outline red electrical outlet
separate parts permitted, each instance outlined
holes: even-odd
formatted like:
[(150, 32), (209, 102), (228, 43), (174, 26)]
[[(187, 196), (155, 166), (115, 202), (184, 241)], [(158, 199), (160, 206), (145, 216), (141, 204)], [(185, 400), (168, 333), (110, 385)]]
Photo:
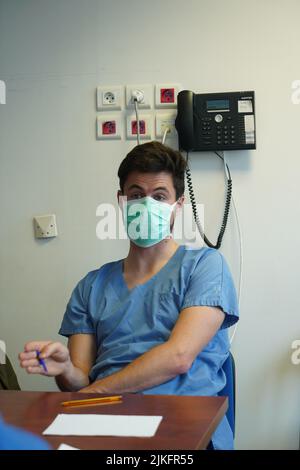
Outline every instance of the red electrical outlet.
[(175, 89), (173, 88), (162, 88), (160, 91), (160, 102), (163, 103), (175, 103)]
[[(146, 134), (146, 124), (144, 120), (139, 120), (139, 128), (140, 134)], [(131, 130), (132, 134), (136, 135), (137, 133), (137, 121), (135, 120), (136, 121), (132, 121), (131, 126)]]
[(106, 121), (102, 123), (102, 133), (103, 135), (107, 135), (116, 134), (116, 121)]
[[(147, 114), (141, 114), (139, 117), (139, 130), (140, 138), (144, 140), (151, 139), (151, 132), (152, 116)], [(137, 122), (136, 115), (127, 115), (126, 120), (126, 131), (127, 139), (132, 140), (132, 139), (136, 140), (137, 136)]]
[(98, 140), (120, 140), (122, 136), (121, 135), (121, 122), (120, 117), (114, 114), (110, 114), (104, 115), (102, 114), (98, 116), (97, 115), (96, 136)]
[(155, 84), (155, 108), (177, 108), (177, 96), (181, 87), (180, 85), (175, 83), (165, 82), (166, 83)]

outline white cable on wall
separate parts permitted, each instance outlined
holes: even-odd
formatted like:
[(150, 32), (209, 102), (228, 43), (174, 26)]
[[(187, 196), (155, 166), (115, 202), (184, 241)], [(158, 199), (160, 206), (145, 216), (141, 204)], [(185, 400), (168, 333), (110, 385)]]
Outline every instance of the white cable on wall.
[[(238, 213), (233, 194), (232, 196), (232, 201), (236, 220), (237, 224), (239, 239), (239, 274), (238, 295), (238, 303), (239, 309), (240, 311), (241, 299), (242, 285), (243, 263), (243, 244), (242, 233), (240, 225)], [(230, 340), (230, 344), (232, 344), (237, 328), (238, 324), (236, 323), (231, 337)]]
[[(232, 196), (232, 203), (234, 211), (236, 221), (237, 225), (239, 242), (239, 271), (238, 294), (238, 306), (240, 310), (241, 299), (242, 285), (243, 263), (243, 241), (242, 232), (239, 219), (238, 212), (235, 202), (233, 193)], [(223, 156), (224, 170), (227, 179), (229, 178), (228, 167), (228, 166), (224, 152), (221, 152), (222, 158)], [(230, 339), (230, 345), (231, 345), (235, 336), (238, 324), (236, 323), (234, 327), (233, 332)]]
[(162, 140), (162, 144), (165, 144), (166, 137), (167, 135), (170, 130), (167, 126), (166, 128), (163, 135)]
[(138, 102), (136, 98), (134, 100), (134, 105), (136, 117), (137, 129), (137, 144), (140, 145), (140, 126), (138, 112)]

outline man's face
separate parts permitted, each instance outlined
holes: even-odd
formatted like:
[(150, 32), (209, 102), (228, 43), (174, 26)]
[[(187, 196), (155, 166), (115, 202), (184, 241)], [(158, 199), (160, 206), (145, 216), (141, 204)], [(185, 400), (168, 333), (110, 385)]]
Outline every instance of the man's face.
[[(122, 196), (126, 196), (127, 200), (133, 200), (142, 198), (149, 196), (158, 201), (170, 204), (174, 204), (176, 201), (176, 192), (171, 174), (167, 172), (151, 173), (143, 173), (136, 171), (129, 174), (124, 186), (123, 195), (120, 190), (118, 193), (118, 197)], [(177, 208), (182, 207), (184, 200), (183, 194), (177, 201)], [(173, 211), (171, 219), (171, 231), (174, 224), (175, 213)]]

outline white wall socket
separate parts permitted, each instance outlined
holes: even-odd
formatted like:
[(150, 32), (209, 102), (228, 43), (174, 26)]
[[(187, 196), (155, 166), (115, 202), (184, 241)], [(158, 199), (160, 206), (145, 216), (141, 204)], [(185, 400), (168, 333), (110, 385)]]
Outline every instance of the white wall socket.
[(57, 232), (56, 217), (53, 213), (49, 215), (35, 216), (34, 219), (34, 223), (35, 237), (38, 238), (50, 238), (55, 237), (57, 236)]
[(156, 130), (155, 128), (156, 133), (156, 137), (160, 138), (163, 137), (164, 133), (167, 127), (169, 130), (167, 136), (172, 138), (176, 136), (177, 132), (175, 126), (175, 121), (177, 114), (176, 112), (171, 112), (169, 113), (157, 113), (156, 116), (155, 125), (156, 123)]
[(110, 115), (103, 114), (97, 117), (96, 127), (97, 139), (100, 140), (121, 140), (121, 120), (117, 112), (117, 115), (110, 114)]
[(98, 86), (97, 89), (97, 110), (103, 111), (112, 110), (121, 110), (123, 105), (124, 97), (124, 88), (121, 86)]
[[(139, 114), (140, 130), (140, 139), (143, 140), (147, 139), (151, 139), (151, 117), (148, 115)], [(127, 137), (127, 139), (137, 139), (137, 133), (136, 116), (134, 115), (129, 115), (131, 116), (127, 116), (126, 127), (127, 133), (126, 131)]]
[(138, 108), (143, 109), (150, 109), (152, 105), (153, 99), (153, 89), (152, 85), (147, 85), (143, 84), (145, 85), (127, 85), (126, 88), (126, 107), (129, 109), (135, 108), (134, 107), (133, 93), (136, 92), (138, 96), (143, 96), (142, 100), (138, 102)]

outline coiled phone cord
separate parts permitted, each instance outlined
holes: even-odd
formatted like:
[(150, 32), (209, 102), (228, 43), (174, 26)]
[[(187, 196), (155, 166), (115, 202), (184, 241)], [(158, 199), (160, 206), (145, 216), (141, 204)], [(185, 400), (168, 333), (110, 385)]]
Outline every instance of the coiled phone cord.
[[(206, 236), (201, 225), (197, 209), (195, 196), (194, 193), (192, 181), (191, 172), (188, 161), (189, 155), (187, 151), (186, 161), (187, 160), (186, 176), (189, 193), (191, 203), (195, 222), (200, 234), (207, 246), (211, 248), (220, 249), (222, 241), (227, 225), (230, 208), (232, 193), (232, 181), (229, 169), (226, 163), (228, 173), (227, 180), (227, 189), (225, 205), (223, 218), (216, 244), (211, 243), (209, 239)], [(216, 153), (220, 157), (218, 158), (224, 159), (217, 152)]]

